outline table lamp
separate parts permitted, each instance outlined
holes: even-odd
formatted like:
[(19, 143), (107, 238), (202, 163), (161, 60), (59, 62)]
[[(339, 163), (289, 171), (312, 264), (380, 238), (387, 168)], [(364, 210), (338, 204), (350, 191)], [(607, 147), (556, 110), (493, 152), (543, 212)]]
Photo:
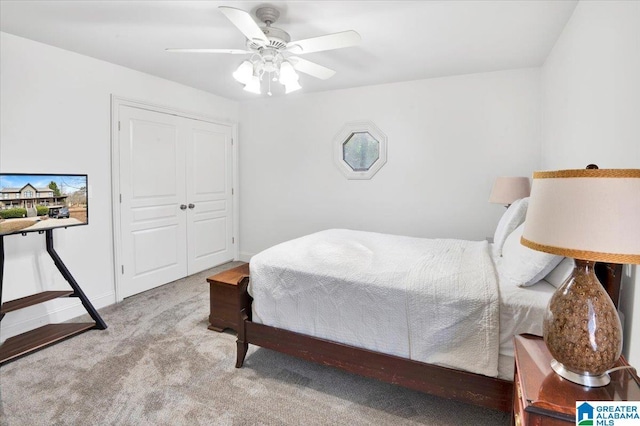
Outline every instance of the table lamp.
[(489, 202), (494, 203), (502, 204), (507, 207), (515, 201), (522, 198), (529, 196), (530, 190), (530, 181), (528, 177), (510, 177), (503, 176), (496, 178), (490, 195)]
[(622, 348), (622, 328), (616, 308), (595, 275), (595, 262), (630, 264), (640, 264), (640, 169), (600, 169), (591, 164), (587, 169), (535, 172), (521, 244), (532, 249), (574, 258), (575, 266), (571, 276), (552, 295), (543, 322), (543, 338), (552, 356), (551, 366), (555, 372), (567, 380), (590, 387), (606, 386), (610, 381), (608, 372), (619, 359)]

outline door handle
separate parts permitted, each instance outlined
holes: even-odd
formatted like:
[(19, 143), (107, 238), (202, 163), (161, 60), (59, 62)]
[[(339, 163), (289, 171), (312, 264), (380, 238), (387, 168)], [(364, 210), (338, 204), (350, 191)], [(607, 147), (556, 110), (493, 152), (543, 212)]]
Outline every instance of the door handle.
[(188, 206), (189, 209), (194, 209), (195, 207), (196, 206), (192, 203), (191, 202)]
[(181, 204), (180, 207), (181, 210), (186, 210), (187, 208), (188, 207), (184, 204)]

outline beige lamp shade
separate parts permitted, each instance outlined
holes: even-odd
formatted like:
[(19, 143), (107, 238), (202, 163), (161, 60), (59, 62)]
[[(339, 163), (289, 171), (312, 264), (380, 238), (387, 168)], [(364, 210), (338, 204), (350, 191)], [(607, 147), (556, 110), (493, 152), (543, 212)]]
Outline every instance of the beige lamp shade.
[(519, 199), (529, 196), (530, 192), (530, 181), (528, 177), (508, 177), (504, 176), (496, 178), (489, 198), (489, 202), (498, 204), (509, 205)]
[(535, 172), (523, 235), (521, 241), (523, 245), (536, 250), (584, 260), (626, 264), (631, 263), (640, 264), (640, 169), (582, 169), (551, 172)]

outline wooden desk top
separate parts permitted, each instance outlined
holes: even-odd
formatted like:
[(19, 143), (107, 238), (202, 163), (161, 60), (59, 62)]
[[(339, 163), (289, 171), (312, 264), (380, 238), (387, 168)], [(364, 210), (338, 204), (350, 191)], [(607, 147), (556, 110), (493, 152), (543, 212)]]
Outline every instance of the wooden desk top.
[[(563, 418), (573, 422), (576, 416), (575, 401), (640, 401), (640, 382), (634, 370), (626, 369), (611, 373), (611, 382), (608, 386), (593, 388), (585, 387), (566, 380), (554, 372), (550, 365), (551, 357), (542, 338), (530, 335), (522, 335), (515, 338), (516, 361), (522, 387), (522, 393), (526, 411)], [(629, 365), (622, 356), (615, 366)]]

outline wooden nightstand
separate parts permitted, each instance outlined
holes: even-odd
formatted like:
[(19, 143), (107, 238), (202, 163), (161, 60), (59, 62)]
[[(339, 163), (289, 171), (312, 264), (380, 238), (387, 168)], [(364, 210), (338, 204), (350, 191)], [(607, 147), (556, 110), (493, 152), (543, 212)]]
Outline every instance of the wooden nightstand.
[(221, 332), (226, 328), (231, 328), (237, 332), (240, 313), (241, 296), (239, 288), (244, 279), (248, 279), (249, 275), (249, 264), (247, 263), (206, 278), (210, 285), (210, 304), (209, 329), (216, 331)]
[[(515, 336), (515, 362), (513, 411), (512, 424), (519, 425), (537, 425), (566, 426), (570, 424), (575, 425), (575, 401), (640, 401), (640, 382), (634, 371), (629, 369), (621, 370), (611, 373), (611, 383), (605, 387), (595, 388), (589, 388), (567, 381), (555, 373), (550, 366), (551, 357), (543, 341), (540, 337), (529, 335)], [(616, 365), (628, 365), (622, 356)]]

